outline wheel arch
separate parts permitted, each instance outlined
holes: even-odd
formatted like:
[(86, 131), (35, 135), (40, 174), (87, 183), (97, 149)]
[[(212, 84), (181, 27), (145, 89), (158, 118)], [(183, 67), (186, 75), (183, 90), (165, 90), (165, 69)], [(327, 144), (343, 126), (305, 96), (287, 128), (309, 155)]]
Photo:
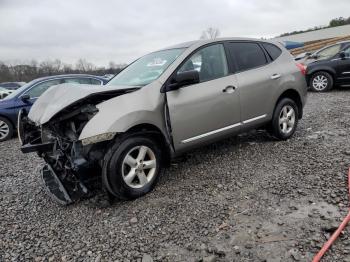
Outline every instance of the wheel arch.
[(315, 68), (309, 71), (306, 76), (306, 79), (308, 87), (310, 86), (310, 82), (312, 77), (315, 73), (323, 72), (327, 72), (328, 73), (332, 76), (334, 82), (336, 79), (336, 71), (332, 68), (324, 67), (320, 67), (322, 68)]
[(146, 123), (141, 123), (143, 124), (138, 124), (128, 129), (125, 133), (126, 134), (137, 135), (135, 134), (143, 135), (149, 137), (155, 141), (160, 147), (160, 148), (163, 154), (164, 153), (162, 161), (163, 166), (169, 166), (173, 153), (173, 148), (169, 140), (163, 132), (156, 126), (152, 124)]
[(299, 114), (298, 117), (300, 119), (302, 118), (303, 114), (303, 106), (300, 94), (299, 93), (299, 92), (294, 89), (287, 89), (281, 94), (277, 100), (276, 104), (275, 105), (275, 110), (279, 102), (284, 98), (289, 98), (293, 100), (297, 105)]

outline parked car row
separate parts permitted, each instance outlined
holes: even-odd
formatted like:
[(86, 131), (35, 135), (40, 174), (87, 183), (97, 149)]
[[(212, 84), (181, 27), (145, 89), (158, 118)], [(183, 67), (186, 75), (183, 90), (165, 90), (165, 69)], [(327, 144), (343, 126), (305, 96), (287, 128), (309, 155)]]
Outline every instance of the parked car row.
[(16, 130), (17, 126), (18, 113), (22, 109), (29, 111), (35, 101), (47, 90), (51, 87), (57, 85), (65, 83), (79, 84), (98, 85), (103, 85), (109, 81), (101, 77), (91, 75), (75, 74), (70, 75), (62, 75), (45, 77), (36, 79), (22, 86), (18, 90), (13, 91), (1, 100), (0, 101), (0, 142), (8, 139), (12, 137), (15, 130)]
[(52, 197), (60, 203), (69, 204), (80, 198), (90, 195), (96, 185), (95, 180), (101, 181), (110, 194), (121, 199), (133, 199), (148, 193), (155, 185), (163, 168), (169, 165), (170, 159), (196, 147), (255, 128), (264, 127), (276, 138), (282, 140), (289, 139), (294, 133), (303, 114), (307, 90), (303, 67), (296, 64), (289, 52), (281, 45), (261, 40), (229, 38), (227, 39), (203, 40), (184, 43), (143, 56), (127, 67), (102, 87), (83, 85), (61, 85), (50, 88), (37, 100), (28, 114), (28, 110), (21, 110), (19, 116), (19, 138), (22, 142), (22, 153), (36, 152), (47, 162), (42, 171), (43, 181)]
[(338, 85), (343, 86), (350, 86), (350, 41), (344, 41), (328, 46), (321, 49), (312, 54), (307, 52), (303, 58), (297, 57), (296, 56), (296, 60), (306, 66), (306, 80), (311, 90), (317, 92), (325, 92), (331, 90), (334, 86)]

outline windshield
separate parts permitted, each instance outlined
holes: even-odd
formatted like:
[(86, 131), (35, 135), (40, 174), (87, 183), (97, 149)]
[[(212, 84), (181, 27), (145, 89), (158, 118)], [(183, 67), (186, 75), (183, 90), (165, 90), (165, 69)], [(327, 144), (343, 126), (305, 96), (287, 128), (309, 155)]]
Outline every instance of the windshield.
[(136, 86), (144, 86), (154, 81), (159, 78), (162, 73), (166, 70), (185, 49), (184, 48), (178, 49), (172, 49), (155, 52), (144, 56), (140, 58), (126, 68), (122, 71), (116, 76), (106, 85)]
[(32, 80), (31, 82), (25, 84), (19, 88), (15, 90), (10, 94), (3, 99), (4, 100), (6, 100), (11, 99), (15, 97), (24, 90), (26, 89), (34, 83), (36, 82), (36, 80)]

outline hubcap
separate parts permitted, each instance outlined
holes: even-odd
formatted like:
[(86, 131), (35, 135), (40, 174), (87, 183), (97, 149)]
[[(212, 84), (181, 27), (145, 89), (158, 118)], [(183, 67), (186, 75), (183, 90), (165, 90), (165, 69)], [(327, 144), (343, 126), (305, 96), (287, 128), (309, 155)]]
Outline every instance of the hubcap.
[(3, 139), (7, 137), (9, 133), (9, 126), (5, 122), (0, 120), (0, 139)]
[(328, 84), (328, 80), (325, 76), (321, 75), (317, 75), (319, 76), (316, 76), (313, 80), (312, 84), (314, 88), (315, 89), (319, 91), (320, 91), (324, 90), (327, 86)]
[(156, 158), (154, 153), (149, 147), (145, 146), (137, 146), (130, 150), (126, 155), (123, 161), (122, 168), (122, 173), (125, 183), (129, 186), (133, 188), (142, 188), (152, 180), (156, 173)]
[(292, 106), (287, 105), (283, 107), (280, 113), (279, 120), (279, 127), (281, 132), (285, 134), (286, 134), (290, 133), (293, 129), (295, 124), (296, 114), (295, 116), (295, 111)]

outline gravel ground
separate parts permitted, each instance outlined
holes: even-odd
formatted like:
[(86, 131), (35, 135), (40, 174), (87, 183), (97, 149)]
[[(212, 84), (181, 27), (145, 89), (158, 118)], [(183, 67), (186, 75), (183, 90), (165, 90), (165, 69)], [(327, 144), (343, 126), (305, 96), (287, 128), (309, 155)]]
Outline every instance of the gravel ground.
[[(343, 89), (324, 94), (310, 94), (303, 118), (294, 137), (286, 142), (275, 141), (264, 132), (256, 131), (214, 144), (192, 152), (174, 163), (161, 178), (155, 190), (144, 197), (131, 202), (115, 202), (112, 206), (101, 208), (97, 197), (66, 207), (58, 206), (46, 196), (36, 171), (42, 160), (34, 155), (24, 155), (19, 152), (17, 139), (0, 144), (1, 159), (0, 174), (0, 261), (142, 261), (221, 261), (310, 261), (347, 213), (349, 203), (347, 197), (347, 172), (350, 162), (350, 90)], [(349, 226), (322, 261), (350, 261), (350, 231)]]

